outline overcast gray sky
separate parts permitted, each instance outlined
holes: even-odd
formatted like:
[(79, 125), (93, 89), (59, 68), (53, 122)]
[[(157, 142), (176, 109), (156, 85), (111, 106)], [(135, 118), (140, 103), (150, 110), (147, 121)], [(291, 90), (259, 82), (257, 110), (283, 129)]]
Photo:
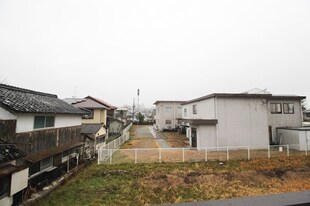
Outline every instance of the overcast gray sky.
[(150, 107), (156, 100), (187, 100), (216, 92), (241, 92), (255, 88), (267, 89), (274, 94), (292, 94), (305, 95), (310, 99), (310, 1), (292, 0), (259, 0), (255, 1), (243, 0), (222, 1), (214, 0), (103, 0), (31, 0), (0, 0), (0, 79), (8, 84), (30, 89), (56, 94), (61, 98), (75, 96), (81, 97), (92, 95), (116, 105), (131, 104), (137, 93), (137, 88), (141, 90), (140, 102)]

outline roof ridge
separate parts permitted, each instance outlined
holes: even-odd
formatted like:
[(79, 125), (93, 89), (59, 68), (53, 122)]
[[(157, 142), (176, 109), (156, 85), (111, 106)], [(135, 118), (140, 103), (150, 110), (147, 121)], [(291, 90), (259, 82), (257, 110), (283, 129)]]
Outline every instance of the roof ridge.
[(22, 88), (9, 85), (5, 84), (0, 84), (0, 88), (9, 89), (9, 90), (13, 90), (21, 92), (29, 93), (38, 95), (51, 97), (58, 98), (57, 95), (53, 94), (46, 93), (42, 92), (34, 91), (35, 90), (26, 89)]
[(116, 109), (116, 107), (109, 103), (108, 103), (105, 101), (101, 99), (91, 96), (87, 96), (86, 98), (85, 96), (85, 100), (87, 98), (93, 99), (91, 100), (98, 102), (96, 103), (103, 104), (105, 106), (111, 108), (109, 109), (114, 109), (112, 108)]

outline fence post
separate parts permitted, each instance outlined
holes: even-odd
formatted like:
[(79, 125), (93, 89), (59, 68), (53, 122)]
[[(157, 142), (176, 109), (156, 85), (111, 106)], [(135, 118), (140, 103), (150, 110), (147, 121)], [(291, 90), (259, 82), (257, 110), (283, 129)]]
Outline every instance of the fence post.
[(305, 152), (306, 150), (306, 156), (308, 156), (308, 147), (307, 145)]
[(207, 148), (206, 146), (205, 151), (205, 161), (208, 161)]
[(227, 161), (229, 161), (229, 150), (227, 145)]
[(287, 156), (289, 157), (290, 156), (289, 149), (289, 145), (287, 145)]
[(250, 160), (250, 148), (248, 146), (248, 160)]
[(135, 163), (137, 163), (137, 149), (135, 149)]
[(101, 154), (99, 153), (101, 153), (101, 149), (99, 149), (98, 152), (98, 164), (97, 162), (98, 166), (100, 163), (100, 161), (101, 157), (100, 159)]
[(109, 147), (110, 143), (107, 144), (107, 148), (109, 151), (110, 148)]
[(268, 158), (270, 158), (270, 145), (268, 145)]
[(116, 149), (115, 145), (116, 141), (115, 139), (113, 142), (113, 147), (114, 145), (113, 149)]
[(182, 161), (185, 162), (185, 157), (184, 154), (185, 156), (184, 151), (185, 149), (183, 147), (182, 152)]
[(121, 138), (119, 138), (118, 141), (119, 146), (117, 147), (120, 147), (121, 143)]
[(162, 161), (161, 152), (161, 148), (159, 148), (159, 163), (163, 162)]
[(110, 158), (110, 164), (112, 164), (112, 159), (113, 151), (111, 150), (109, 150)]

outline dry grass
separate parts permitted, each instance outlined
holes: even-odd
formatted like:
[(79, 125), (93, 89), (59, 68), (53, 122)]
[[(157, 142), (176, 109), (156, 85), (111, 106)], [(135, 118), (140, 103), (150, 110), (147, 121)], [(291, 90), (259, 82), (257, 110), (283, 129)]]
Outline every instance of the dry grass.
[(310, 157), (292, 157), (290, 158), (264, 159), (258, 159), (247, 161), (232, 161), (221, 164), (216, 161), (210, 161), (206, 163), (174, 163), (152, 164), (134, 164), (102, 165), (98, 166), (94, 164), (83, 170), (74, 178), (65, 185), (37, 204), (41, 206), (64, 205), (145, 205), (197, 201), (261, 195), (308, 190), (310, 189)]
[(176, 132), (162, 132), (163, 136), (164, 136), (166, 141), (171, 147), (179, 148), (183, 148), (189, 147), (189, 141), (187, 137), (183, 134), (180, 134)]

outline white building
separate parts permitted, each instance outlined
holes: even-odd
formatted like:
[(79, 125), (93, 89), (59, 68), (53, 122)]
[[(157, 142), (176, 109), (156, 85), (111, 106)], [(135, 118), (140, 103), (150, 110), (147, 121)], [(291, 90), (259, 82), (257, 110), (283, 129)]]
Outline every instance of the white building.
[(215, 148), (230, 146), (251, 146), (257, 148), (261, 148), (265, 147), (271, 143), (278, 143), (279, 139), (277, 133), (277, 128), (290, 127), (302, 127), (302, 117), (301, 100), (306, 97), (300, 96), (289, 96), (287, 95), (277, 96), (267, 93), (251, 94), (253, 93), (237, 93), (233, 94), (223, 93), (215, 93), (191, 100), (183, 104), (182, 121), (182, 125), (187, 128), (187, 135), (190, 140), (191, 146), (199, 148), (208, 147), (217, 147)]
[(154, 103), (156, 107), (155, 121), (155, 125), (156, 129), (161, 131), (164, 130), (172, 130), (177, 128), (180, 124), (180, 120), (182, 117), (182, 108), (181, 104), (185, 103), (185, 101), (157, 101)]

